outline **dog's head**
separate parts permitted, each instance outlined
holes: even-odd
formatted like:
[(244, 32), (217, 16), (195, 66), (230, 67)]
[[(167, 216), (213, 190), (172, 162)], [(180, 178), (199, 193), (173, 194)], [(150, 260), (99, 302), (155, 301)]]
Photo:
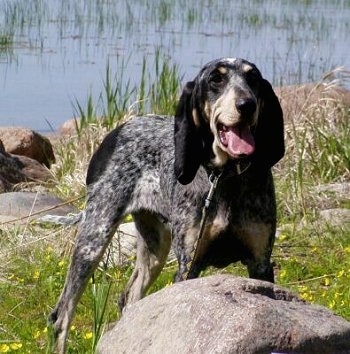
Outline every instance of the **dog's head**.
[(176, 110), (174, 135), (175, 141), (175, 173), (179, 183), (186, 184), (191, 182), (195, 176), (200, 164), (213, 168), (223, 168), (228, 161), (245, 159), (249, 159), (252, 164), (261, 168), (270, 168), (281, 159), (284, 154), (284, 135), (282, 110), (278, 100), (269, 82), (264, 79), (255, 65), (243, 59), (229, 58), (223, 58), (211, 62), (203, 67), (196, 78), (185, 85)]

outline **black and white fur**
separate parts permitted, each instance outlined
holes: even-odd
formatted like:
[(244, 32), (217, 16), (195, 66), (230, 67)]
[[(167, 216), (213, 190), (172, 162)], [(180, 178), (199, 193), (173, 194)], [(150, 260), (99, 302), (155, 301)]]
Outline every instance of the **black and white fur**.
[[(261, 75), (255, 65), (245, 60), (233, 58), (223, 58), (209, 63), (202, 68), (196, 78), (185, 86), (179, 101), (175, 117), (157, 116), (153, 115), (133, 118), (109, 133), (91, 159), (86, 178), (87, 190), (86, 210), (75, 221), (80, 220), (79, 231), (63, 291), (49, 319), (54, 329), (58, 353), (64, 353), (66, 348), (66, 338), (76, 306), (91, 276), (102, 257), (124, 215), (131, 213), (138, 231), (137, 244), (137, 255), (135, 268), (120, 300), (121, 308), (142, 298), (162, 270), (171, 246), (177, 256), (178, 268), (175, 280), (182, 280), (187, 269), (199, 229), (203, 205), (210, 186), (208, 175), (215, 170), (223, 172), (208, 213), (208, 217), (198, 254), (188, 277), (195, 278), (208, 266), (224, 267), (233, 262), (240, 261), (247, 266), (250, 277), (273, 282), (274, 278), (270, 258), (274, 241), (276, 224), (276, 206), (273, 180), (270, 168), (284, 156), (283, 117), (279, 102), (271, 86)], [(225, 141), (227, 132), (242, 132), (243, 146), (249, 145), (247, 151), (239, 152), (235, 146), (228, 147)], [(237, 173), (238, 166), (249, 167), (241, 174)]]

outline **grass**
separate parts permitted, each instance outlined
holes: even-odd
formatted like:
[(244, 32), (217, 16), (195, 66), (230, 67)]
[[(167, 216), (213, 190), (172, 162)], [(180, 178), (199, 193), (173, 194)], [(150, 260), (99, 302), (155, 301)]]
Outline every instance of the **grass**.
[(292, 289), (298, 293), (304, 299), (310, 302), (320, 304), (329, 308), (345, 318), (350, 319), (350, 292), (348, 286), (350, 278), (350, 239), (349, 230), (325, 226), (321, 227), (310, 224), (299, 231), (292, 230), (283, 232), (277, 241), (276, 247), (275, 258), (279, 267), (277, 279), (279, 284)]
[[(350, 110), (341, 101), (325, 95), (315, 100), (311, 92), (297, 115), (286, 116), (287, 153), (283, 161), (274, 170), (276, 182), (280, 230), (273, 256), (276, 267), (276, 283), (291, 289), (308, 301), (326, 306), (350, 321), (350, 228), (346, 226), (333, 226), (318, 222), (319, 210), (329, 207), (349, 207), (349, 200), (314, 192), (319, 185), (336, 182), (350, 182), (349, 149)], [(2, 262), (0, 266), (0, 352), (35, 353), (50, 353), (50, 334), (46, 324), (46, 319), (57, 299), (62, 288), (76, 232), (74, 228), (60, 228), (28, 222), (15, 228), (7, 228), (4, 224), (0, 231), (0, 245)], [(104, 81), (104, 91), (96, 102), (91, 95), (85, 108), (76, 102), (76, 121), (77, 133), (54, 144), (57, 161), (52, 170), (55, 182), (49, 191), (67, 200), (75, 198), (75, 205), (80, 209), (84, 204), (84, 180), (89, 159), (107, 131), (131, 115), (149, 111), (167, 114), (173, 113), (182, 78), (177, 67), (169, 64), (167, 59), (158, 54), (157, 61), (153, 66), (144, 59), (142, 76), (139, 87), (119, 86), (121, 72), (114, 74), (108, 64)], [(133, 257), (120, 267), (115, 260), (119, 254), (112, 248), (108, 259), (104, 259), (87, 288), (79, 304), (69, 337), (69, 353), (92, 353), (101, 334), (107, 325), (120, 317), (115, 302), (132, 271)], [(170, 284), (176, 267), (175, 262), (170, 262), (149, 292), (154, 292)], [(238, 263), (220, 271), (246, 276), (246, 269)], [(315, 89), (322, 87), (326, 93), (334, 87), (334, 82), (325, 80), (315, 85)], [(204, 275), (219, 272), (214, 269), (208, 269)], [(150, 77), (157, 77), (153, 83)]]
[(9, 34), (2, 34), (0, 31), (0, 51), (2, 51), (8, 48), (9, 47), (13, 44), (13, 36)]

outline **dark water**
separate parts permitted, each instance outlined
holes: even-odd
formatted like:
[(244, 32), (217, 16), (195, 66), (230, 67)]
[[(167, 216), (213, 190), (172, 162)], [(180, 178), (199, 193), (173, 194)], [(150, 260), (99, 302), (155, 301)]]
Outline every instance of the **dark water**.
[[(341, 65), (350, 70), (350, 0), (335, 1), (323, 0), (286, 1), (270, 0), (203, 1), (187, 0), (174, 1), (170, 0), (84, 0), (41, 1), (37, 0), (0, 0), (0, 125), (22, 125), (41, 131), (56, 129), (74, 114), (72, 102), (78, 101), (84, 106), (89, 92), (97, 99), (102, 89), (108, 60), (113, 71), (123, 70), (123, 81), (139, 86), (143, 58), (147, 60), (151, 73), (155, 54), (159, 50), (171, 64), (176, 64), (185, 81), (194, 77), (201, 66), (208, 61), (221, 56), (243, 57), (257, 64), (265, 77), (276, 85), (299, 83), (319, 80), (327, 72)], [(13, 39), (9, 45), (1, 44), (1, 39), (10, 34)]]

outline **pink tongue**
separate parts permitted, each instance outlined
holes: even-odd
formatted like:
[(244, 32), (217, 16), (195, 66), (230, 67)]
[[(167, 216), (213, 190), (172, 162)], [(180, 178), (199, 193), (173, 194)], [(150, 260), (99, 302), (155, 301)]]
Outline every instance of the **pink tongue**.
[(220, 131), (220, 135), (221, 141), (228, 149), (231, 155), (250, 155), (254, 152), (255, 148), (255, 144), (254, 139), (248, 127), (241, 127), (235, 126), (237, 127), (231, 127), (224, 130)]

